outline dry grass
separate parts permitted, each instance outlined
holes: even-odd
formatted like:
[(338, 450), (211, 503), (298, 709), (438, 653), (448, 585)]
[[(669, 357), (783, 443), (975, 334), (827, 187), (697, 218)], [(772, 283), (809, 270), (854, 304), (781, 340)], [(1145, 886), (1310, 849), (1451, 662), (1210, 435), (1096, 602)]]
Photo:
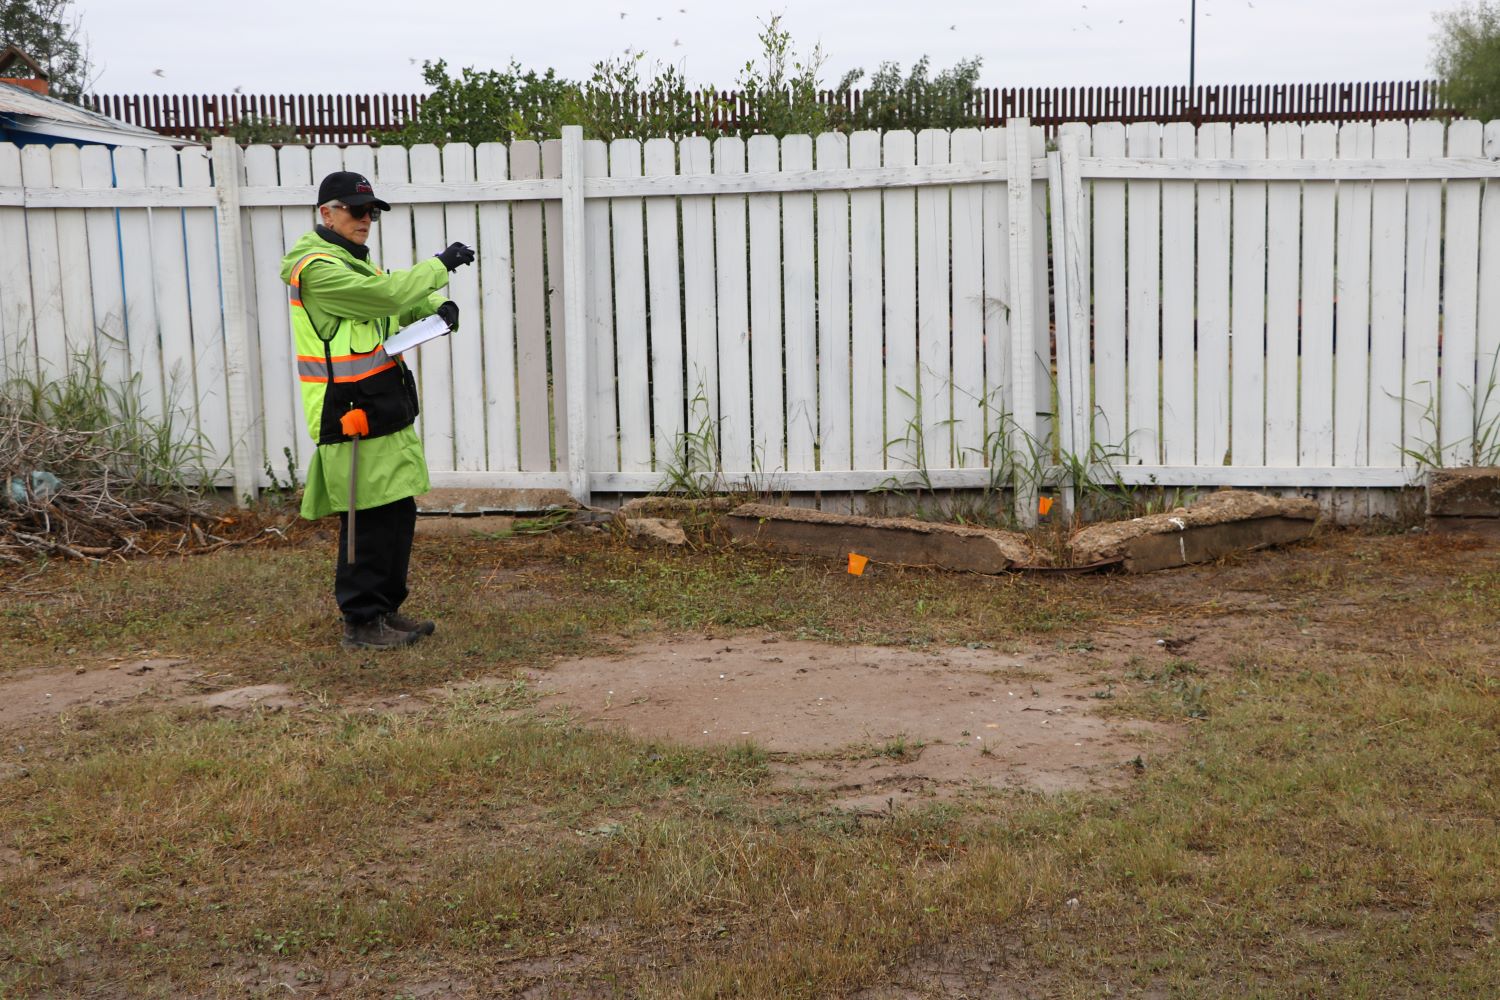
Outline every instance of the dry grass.
[[(827, 564), (721, 551), (658, 554), (584, 536), (419, 543), (412, 605), (441, 618), (440, 634), (408, 652), (358, 658), (336, 650), (328, 587), (332, 542), (98, 567), (57, 566), (6, 593), (0, 614), (8, 671), (147, 649), (189, 656), (246, 684), (277, 680), (315, 696), (309, 711), (224, 717), (188, 710), (78, 715), (44, 731), (12, 735), (0, 751), (0, 996), (480, 996), (817, 997), (840, 996), (1494, 996), (1500, 987), (1500, 746), (1498, 553), (1440, 539), (1339, 534), (1295, 548), (1152, 577), (978, 578), (886, 569), (858, 580)], [(1182, 746), (1148, 761), (1125, 792), (1049, 797), (1019, 793), (871, 819), (831, 812), (814, 796), (770, 793), (756, 747), (703, 750), (636, 742), (585, 729), (530, 702), (523, 684), (463, 695), (408, 717), (364, 711), (361, 697), (499, 673), (664, 632), (762, 631), (834, 642), (1087, 646), (1095, 631), (1128, 621), (1170, 637), (1188, 621), (1226, 641), (1115, 671), (1114, 712), (1191, 720)]]

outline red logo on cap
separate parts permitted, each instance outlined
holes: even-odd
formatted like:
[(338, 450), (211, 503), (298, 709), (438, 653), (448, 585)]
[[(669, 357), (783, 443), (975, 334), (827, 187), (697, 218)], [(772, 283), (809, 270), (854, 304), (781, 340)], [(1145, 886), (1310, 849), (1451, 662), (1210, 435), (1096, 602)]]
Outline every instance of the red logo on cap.
[(362, 194), (366, 193), (373, 194), (373, 190), (371, 186), (368, 182), (361, 182), (356, 184), (356, 192)]

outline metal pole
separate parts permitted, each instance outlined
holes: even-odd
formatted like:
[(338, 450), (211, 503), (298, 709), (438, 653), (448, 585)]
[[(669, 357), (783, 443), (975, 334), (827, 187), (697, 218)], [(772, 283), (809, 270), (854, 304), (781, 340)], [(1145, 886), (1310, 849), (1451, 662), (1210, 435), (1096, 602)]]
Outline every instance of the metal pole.
[(1196, 0), (1191, 0), (1190, 15), (1190, 58), (1188, 100), (1196, 109), (1196, 103), (1194, 94), (1195, 80), (1196, 17)]

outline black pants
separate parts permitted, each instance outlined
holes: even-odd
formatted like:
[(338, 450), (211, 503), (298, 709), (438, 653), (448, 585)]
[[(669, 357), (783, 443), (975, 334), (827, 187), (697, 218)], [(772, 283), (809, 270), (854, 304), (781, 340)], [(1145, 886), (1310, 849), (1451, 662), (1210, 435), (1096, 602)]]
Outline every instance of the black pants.
[(416, 499), (408, 497), (377, 507), (358, 510), (356, 518), (356, 562), (348, 563), (348, 514), (342, 512), (335, 582), (335, 596), (345, 621), (352, 624), (367, 623), (386, 613), (397, 611), (408, 595), (407, 578), (416, 518)]

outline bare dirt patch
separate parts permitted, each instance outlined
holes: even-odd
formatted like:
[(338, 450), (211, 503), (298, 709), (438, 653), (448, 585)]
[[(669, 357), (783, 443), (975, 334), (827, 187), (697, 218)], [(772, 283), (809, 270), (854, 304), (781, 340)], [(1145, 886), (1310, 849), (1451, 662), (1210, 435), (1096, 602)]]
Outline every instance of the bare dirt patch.
[(702, 746), (750, 742), (771, 754), (778, 787), (833, 791), (838, 806), (853, 810), (878, 809), (919, 798), (952, 798), (993, 789), (1025, 788), (1049, 792), (1102, 787), (1127, 779), (1130, 761), (1158, 747), (1172, 727), (1110, 717), (1098, 711), (1099, 663), (1064, 650), (1033, 647), (1018, 651), (961, 648), (917, 649), (831, 645), (740, 636), (733, 638), (681, 638), (638, 647), (617, 655), (565, 661), (533, 676), (539, 690), (589, 723), (619, 728), (638, 737), (673, 740)]
[(141, 707), (199, 706), (214, 710), (232, 712), (289, 710), (304, 706), (307, 701), (282, 684), (267, 684), (219, 689), (227, 676), (206, 670), (185, 658), (156, 657), (87, 665), (60, 666), (29, 671), (0, 682), (0, 732), (16, 732), (48, 723), (64, 715), (81, 710), (110, 710)]
[(75, 665), (26, 672), (0, 683), (0, 731), (23, 729), (69, 712), (87, 708), (113, 708), (145, 701), (175, 701), (185, 696), (202, 677), (202, 670), (185, 659), (160, 657), (147, 659), (126, 660), (100, 665)]

